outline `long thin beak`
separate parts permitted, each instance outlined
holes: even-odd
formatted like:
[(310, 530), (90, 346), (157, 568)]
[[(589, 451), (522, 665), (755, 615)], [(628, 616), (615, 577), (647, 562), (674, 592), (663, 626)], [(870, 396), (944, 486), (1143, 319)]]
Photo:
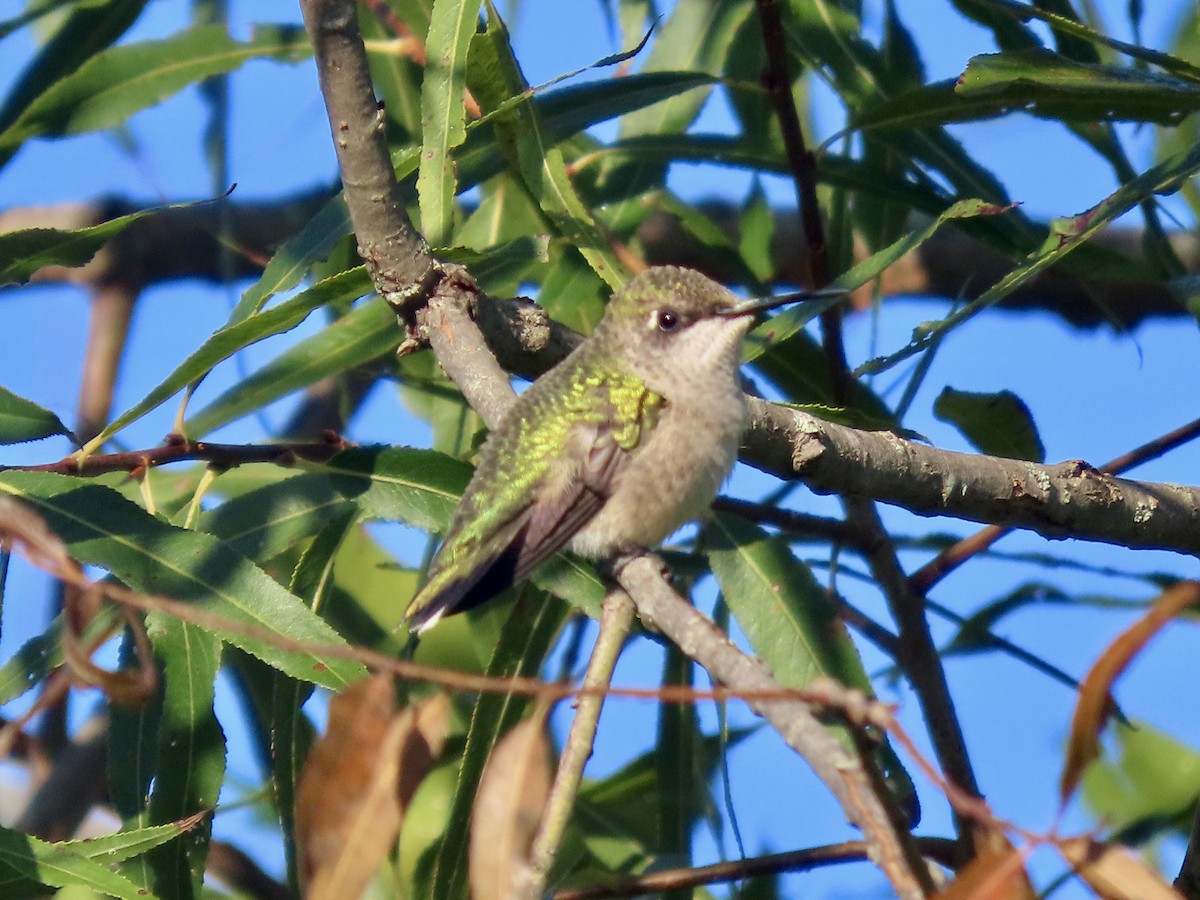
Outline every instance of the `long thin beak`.
[(725, 317), (739, 317), (753, 314), (793, 303), (839, 297), (847, 295), (849, 291), (839, 288), (828, 288), (824, 289), (803, 291), (775, 296), (760, 298), (749, 298), (717, 313)]

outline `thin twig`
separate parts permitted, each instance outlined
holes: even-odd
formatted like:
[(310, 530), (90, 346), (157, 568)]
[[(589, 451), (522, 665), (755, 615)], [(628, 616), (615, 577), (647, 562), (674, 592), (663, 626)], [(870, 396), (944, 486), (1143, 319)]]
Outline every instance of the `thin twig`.
[[(914, 871), (909, 862), (916, 855), (911, 852), (911, 835), (895, 827), (894, 820), (868, 778), (858, 755), (846, 749), (818, 719), (807, 702), (749, 701), (751, 708), (766, 719), (790, 747), (800, 753), (836, 798), (849, 818), (860, 828), (873, 849), (872, 857), (879, 865), (900, 897), (919, 898), (933, 892), (927, 870)], [(648, 627), (660, 631), (685, 654), (705, 668), (716, 683), (760, 689), (777, 684), (762, 662), (738, 649), (714, 623), (677, 594), (663, 580), (661, 560), (647, 555), (635, 558), (620, 568), (616, 577), (637, 604), (639, 614)]]
[[(835, 844), (718, 863), (706, 866), (656, 871), (645, 875), (623, 879), (610, 884), (564, 889), (553, 894), (553, 900), (604, 900), (608, 898), (623, 898), (654, 894), (677, 888), (692, 888), (787, 872), (806, 871), (826, 866), (867, 859), (869, 850), (867, 842), (856, 840)], [(923, 855), (951, 868), (956, 862), (954, 842), (939, 838), (917, 838), (917, 845)]]
[[(965, 792), (978, 796), (979, 790), (964, 737), (937, 648), (928, 625), (923, 597), (911, 591), (892, 544), (881, 539), (867, 555), (868, 565), (886, 599), (899, 629), (896, 662), (912, 684), (923, 713), (937, 759), (948, 779)], [(886, 534), (874, 503), (847, 497), (845, 504), (855, 521), (875, 528), (880, 535)], [(971, 852), (971, 837), (969, 823), (959, 815), (957, 824), (960, 845), (965, 853)]]
[(852, 524), (843, 520), (802, 513), (772, 505), (752, 502), (720, 495), (713, 503), (713, 510), (733, 512), (749, 520), (774, 526), (793, 535), (818, 538), (857, 549), (864, 549), (871, 537)]
[(18, 466), (0, 466), (0, 471), (33, 471), (87, 477), (113, 472), (127, 472), (138, 476), (147, 469), (170, 463), (189, 461), (203, 461), (220, 468), (229, 468), (248, 463), (269, 463), (285, 466), (292, 465), (299, 459), (315, 462), (324, 462), (350, 446), (339, 434), (328, 432), (322, 441), (242, 445), (186, 440), (177, 435), (170, 436), (164, 445), (150, 449), (93, 455), (81, 462), (73, 454), (52, 463)]
[[(585, 765), (592, 753), (597, 726), (604, 700), (603, 693), (580, 697), (576, 704), (576, 712), (565, 742), (549, 797), (529, 855), (529, 862), (515, 896), (535, 900), (543, 896), (550, 871), (558, 852), (582, 778)], [(604, 601), (597, 638), (583, 683), (585, 687), (602, 688), (610, 684), (617, 660), (632, 625), (634, 613), (633, 602), (622, 589), (610, 590)]]
[[(929, 631), (921, 596), (908, 590), (897, 556), (873, 502), (847, 496), (844, 501), (848, 524), (869, 535), (864, 551), (899, 626), (898, 664), (908, 674), (924, 710), (938, 756), (950, 777), (967, 790), (978, 793), (965, 745), (936, 648)], [(767, 86), (779, 120), (799, 205), (809, 263), (815, 285), (820, 286), (829, 282), (827, 246), (816, 190), (815, 160), (806, 147), (787, 67), (787, 50), (778, 0), (757, 0), (755, 5), (762, 29), (768, 64)], [(841, 309), (833, 308), (821, 315), (823, 346), (836, 402), (846, 403), (853, 382), (842, 342)], [(960, 822), (959, 836), (965, 850), (970, 835)]]

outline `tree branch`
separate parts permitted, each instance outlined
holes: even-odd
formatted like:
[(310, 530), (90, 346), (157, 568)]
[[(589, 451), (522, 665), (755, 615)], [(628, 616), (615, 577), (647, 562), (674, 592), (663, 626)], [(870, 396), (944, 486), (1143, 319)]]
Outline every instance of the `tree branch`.
[[(110, 241), (89, 265), (75, 269), (47, 267), (33, 278), (42, 283), (68, 282), (88, 287), (116, 283), (138, 288), (180, 278), (198, 278), (221, 284), (229, 273), (238, 278), (257, 278), (277, 247), (301, 229), (329, 199), (330, 189), (322, 187), (279, 200), (235, 202), (236, 193), (226, 202), (229, 218), (228, 240), (234, 248), (232, 273), (223, 271), (218, 208), (211, 203), (171, 208), (134, 222)], [(1161, 282), (1142, 279), (1124, 280), (1054, 265), (1016, 290), (997, 310), (1045, 310), (1080, 329), (1108, 325), (1118, 331), (1129, 331), (1151, 318), (1192, 317), (1185, 302)], [(882, 272), (879, 294), (893, 302), (916, 296), (968, 301), (1012, 271), (1013, 260), (963, 231), (949, 226)], [(702, 244), (669, 213), (653, 212), (638, 228), (635, 238), (648, 264), (690, 266), (723, 283), (737, 285), (742, 274), (725, 266), (723, 257)], [(108, 200), (39, 207), (19, 207), (0, 212), (0, 234), (26, 228), (80, 229), (147, 207), (122, 197)], [(810, 278), (805, 260), (794, 252), (802, 230), (795, 210), (774, 210), (775, 230), (772, 243), (773, 270), (767, 281), (776, 286), (805, 284)], [(1135, 261), (1141, 257), (1142, 233), (1134, 228), (1110, 227), (1090, 242)], [(722, 233), (736, 242), (739, 235), (740, 205), (711, 199), (697, 204)], [(1170, 242), (1191, 275), (1200, 273), (1200, 239), (1187, 231), (1170, 234)], [(873, 286), (865, 286), (852, 294), (851, 306), (861, 309), (871, 308)]]
[[(899, 897), (921, 897), (933, 892), (928, 872), (915, 852), (910, 835), (897, 831), (882, 798), (877, 795), (859, 757), (844, 747), (813, 713), (805, 702), (749, 700), (748, 705), (771, 724), (788, 746), (799, 752), (832, 792), (852, 822), (860, 827), (873, 850), (872, 859), (884, 870)], [(633, 597), (643, 622), (672, 641), (683, 653), (703, 666), (717, 683), (731, 688), (755, 691), (779, 689), (765, 664), (739, 650), (712, 621), (672, 590), (663, 579), (663, 563), (655, 557), (643, 555), (625, 564), (615, 573), (620, 584)]]
[(375, 97), (358, 21), (357, 5), (336, 0), (300, 0), (305, 24), (314, 45), (321, 91), (325, 101), (342, 179), (344, 197), (354, 225), (359, 251), (378, 293), (407, 318), (425, 301), (440, 271), (423, 238), (409, 222), (386, 144), (384, 114)]
[(1200, 488), (1169, 484), (1141, 482), (1105, 475), (1079, 460), (1050, 465), (942, 450), (903, 439), (893, 433), (862, 431), (822, 420), (805, 413), (751, 397), (752, 420), (741, 459), (780, 478), (799, 478), (817, 492), (863, 497), (895, 504), (923, 516), (944, 515), (972, 521), (1027, 529), (1051, 538), (1068, 537), (1146, 549), (1164, 549), (1200, 556)]

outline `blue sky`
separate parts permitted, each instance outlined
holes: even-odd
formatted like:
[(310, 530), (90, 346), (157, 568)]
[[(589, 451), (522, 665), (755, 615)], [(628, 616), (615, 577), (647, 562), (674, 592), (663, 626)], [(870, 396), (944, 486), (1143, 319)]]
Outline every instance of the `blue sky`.
[[(1194, 322), (1150, 322), (1131, 335), (1073, 333), (1047, 314), (981, 316), (957, 332), (941, 349), (907, 424), (943, 448), (968, 449), (955, 430), (931, 417), (931, 402), (943, 384), (974, 391), (1012, 389), (1030, 405), (1051, 460), (1081, 458), (1097, 464), (1197, 416), (1198, 351)], [(191, 199), (211, 193), (201, 148), (204, 109), (193, 89), (131, 122), (136, 152), (106, 134), (33, 144), (0, 172), (0, 207), (63, 202), (114, 194), (152, 202)], [(1010, 659), (989, 656), (952, 659), (947, 668), (984, 789), (999, 813), (1037, 831), (1052, 822), (1062, 745), (1073, 699), (1071, 693)], [(240, 200), (270, 196), (327, 182), (335, 176), (334, 160), (312, 66), (251, 63), (233, 79), (232, 174)], [(1106, 165), (1047, 123), (1023, 116), (956, 130), (971, 151), (996, 172), (1030, 214), (1046, 217), (1075, 214), (1095, 204), (1116, 186)], [(0, 294), (0, 334), (11, 336), (0, 364), (0, 384), (72, 419), (87, 320), (87, 299), (73, 290), (47, 287)], [(842, 817), (798, 761), (765, 729), (734, 750), (730, 759), (735, 805), (749, 853), (806, 846), (840, 833)], [(124, 409), (223, 322), (238, 292), (174, 283), (148, 290), (141, 301), (116, 405)], [(523, 0), (513, 23), (517, 52), (533, 84), (587, 64), (613, 51), (599, 3)], [(1196, 634), (1187, 624), (1169, 628), (1122, 681), (1118, 695), (1128, 715), (1148, 720), (1194, 746), (1200, 746), (1191, 669)], [(1000, 633), (1078, 676), (1130, 620), (1130, 615), (1036, 607), (1003, 622)], [(979, 559), (937, 586), (933, 598), (965, 614), (1029, 578), (1043, 578), (1073, 592), (1151, 597), (1142, 584), (1074, 572), (1045, 572)], [(958, 75), (972, 54), (992, 50), (984, 32), (962, 23), (941, 0), (901, 5), (935, 79)], [(916, 323), (945, 314), (943, 302), (917, 300), (890, 305), (877, 319), (863, 314), (847, 321), (847, 345), (855, 361), (903, 344)], [(607, 711), (592, 771), (604, 772), (653, 740), (655, 709), (625, 701)], [(428, 429), (405, 415), (393, 391), (376, 389), (352, 433), (361, 442), (428, 443)], [(1076, 559), (1134, 570), (1198, 575), (1195, 559), (1074, 543), (1054, 546)], [(745, 197), (750, 179), (742, 172), (692, 165), (673, 172), (673, 185), (684, 197)], [(4, 658), (43, 621), (36, 604), (18, 607), (10, 599), (36, 587), (30, 574), (14, 566), (0, 652)], [(879, 880), (862, 867), (804, 876), (805, 896), (854, 897)], [(1137, 478), (1197, 483), (1200, 448), (1187, 447), (1132, 473)], [(178, 27), (187, 5), (173, 0), (152, 3), (131, 38), (159, 37)], [(661, 668), (657, 649), (642, 645), (622, 661), (617, 677), (622, 683), (652, 684)], [(232, 2), (234, 22), (298, 20), (293, 2)], [(170, 429), (171, 404), (122, 435), (131, 446), (152, 446)], [(0, 92), (32, 51), (26, 32), (0, 43)], [(0, 449), (0, 462), (29, 462), (57, 458), (69, 448), (42, 444)], [(1149, 4), (1146, 41), (1162, 48), (1175, 4)], [(861, 608), (886, 617), (876, 592), (843, 579), (839, 585)], [(946, 830), (945, 804), (925, 790), (925, 833)], [(751, 499), (767, 489), (762, 476), (739, 471), (728, 492)], [(890, 508), (885, 519), (900, 533), (921, 533), (929, 522)], [(204, 384), (199, 402), (235, 381), (237, 367), (226, 365)], [(250, 370), (277, 352), (282, 342), (266, 342), (247, 351), (241, 365)], [(1047, 542), (1030, 534), (1006, 537), (1003, 550), (1043, 550)], [(1125, 131), (1142, 167), (1149, 162), (1149, 132)], [(706, 109), (702, 125), (715, 131), (729, 128), (720, 101)], [(252, 421), (221, 433), (228, 440), (251, 440), (260, 435)], [(790, 184), (769, 178), (767, 192), (779, 203), (791, 202)], [(835, 502), (803, 493), (802, 508), (837, 513)], [(819, 127), (830, 133), (841, 124), (831, 104), (818, 110)], [(914, 733), (920, 731), (911, 694), (896, 693)], [(966, 523), (942, 521), (936, 527), (961, 535), (974, 530)], [(418, 555), (400, 532), (391, 537), (410, 560)], [(1125, 2), (1098, 3), (1118, 23)], [(234, 769), (248, 783), (257, 775), (245, 758)], [(1035, 863), (1043, 874), (1058, 868), (1045, 853)], [(887, 662), (866, 647), (868, 667), (881, 668)], [(899, 376), (893, 371), (875, 385), (882, 391)], [(277, 424), (287, 412), (284, 403), (268, 415)], [(904, 560), (913, 569), (926, 557), (910, 553)], [(1070, 821), (1081, 828), (1089, 821), (1075, 812)], [(735, 710), (738, 723), (754, 720)], [(938, 624), (939, 638), (953, 630)]]

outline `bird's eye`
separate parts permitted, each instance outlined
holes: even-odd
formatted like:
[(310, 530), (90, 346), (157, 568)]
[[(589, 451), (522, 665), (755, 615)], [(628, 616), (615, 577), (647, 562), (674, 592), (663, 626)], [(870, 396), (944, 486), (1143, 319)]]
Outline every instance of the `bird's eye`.
[(670, 333), (676, 331), (680, 325), (680, 317), (674, 310), (668, 309), (662, 309), (657, 314), (657, 326), (659, 330), (665, 333)]

